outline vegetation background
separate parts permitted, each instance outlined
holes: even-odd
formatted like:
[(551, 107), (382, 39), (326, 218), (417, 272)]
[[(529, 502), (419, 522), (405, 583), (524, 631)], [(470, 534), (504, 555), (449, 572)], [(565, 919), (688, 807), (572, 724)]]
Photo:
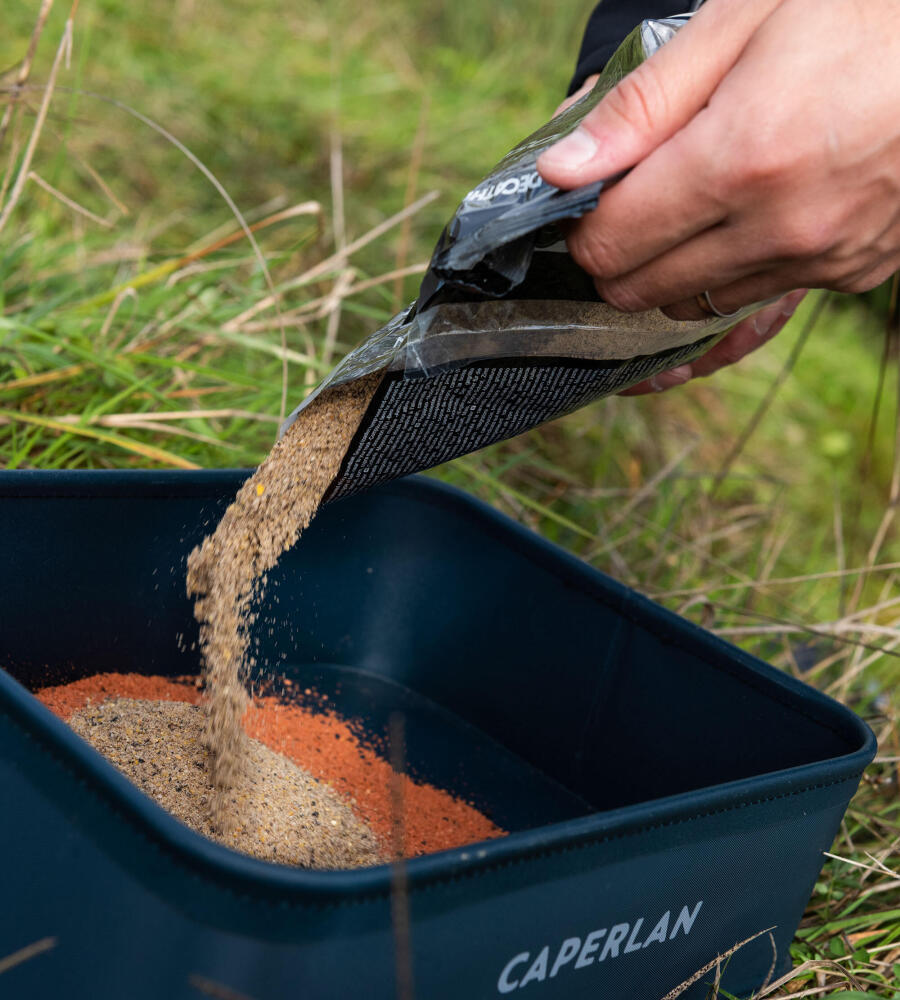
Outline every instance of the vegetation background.
[[(9, 469), (256, 465), (274, 439), (283, 406), (294, 407), (334, 361), (410, 299), (444, 221), (460, 199), (510, 146), (545, 121), (565, 92), (591, 0), (562, 4), (541, 0), (382, 0), (377, 4), (272, 0), (176, 0), (170, 4), (89, 0), (15, 0), (5, 4), (0, 63), (0, 462)], [(897, 324), (885, 289), (859, 300), (814, 294), (775, 342), (733, 369), (658, 397), (607, 401), (436, 471), (633, 586), (845, 701), (867, 718), (879, 735), (882, 751), (852, 805), (795, 943), (796, 970), (759, 996), (900, 997), (900, 886), (895, 855), (898, 838), (900, 556), (894, 520), (900, 488), (897, 448)], [(235, 206), (255, 233), (255, 250), (237, 220)], [(259, 305), (275, 288), (281, 314)]]

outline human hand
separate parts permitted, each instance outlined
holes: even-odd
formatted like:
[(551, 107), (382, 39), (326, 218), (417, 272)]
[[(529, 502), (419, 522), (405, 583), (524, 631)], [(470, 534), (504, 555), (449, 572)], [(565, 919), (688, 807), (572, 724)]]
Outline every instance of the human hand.
[(537, 166), (547, 181), (567, 189), (634, 168), (602, 194), (596, 211), (572, 224), (567, 243), (574, 259), (593, 275), (600, 295), (617, 308), (632, 312), (662, 305), (676, 318), (693, 319), (703, 315), (695, 297), (706, 289), (722, 313), (803, 286), (862, 292), (884, 281), (900, 264), (900, 123), (893, 108), (900, 85), (900, 38), (888, 30), (896, 6), (886, 0), (830, 0), (710, 0), (676, 37), (608, 94), (574, 132), (542, 155)]
[(622, 391), (619, 395), (637, 395), (662, 391), (685, 383), (691, 379), (710, 375), (721, 368), (735, 363), (774, 337), (786, 324), (808, 291), (802, 288), (785, 296), (741, 321), (704, 355), (690, 363), (680, 365)]

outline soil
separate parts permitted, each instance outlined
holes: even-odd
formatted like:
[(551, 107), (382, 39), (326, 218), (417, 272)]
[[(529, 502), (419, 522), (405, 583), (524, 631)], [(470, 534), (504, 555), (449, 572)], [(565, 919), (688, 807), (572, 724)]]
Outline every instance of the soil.
[[(365, 736), (357, 725), (340, 717), (324, 700), (312, 698), (312, 704), (296, 703), (269, 695), (253, 699), (243, 717), (245, 733), (287, 758), (344, 797), (358, 818), (375, 832), (384, 852), (393, 853), (394, 834), (402, 832), (402, 856), (410, 858), (501, 836), (505, 832), (470, 803), (428, 783), (403, 775), (397, 777), (378, 742)], [(200, 704), (203, 697), (197, 677), (174, 678), (123, 673), (104, 673), (37, 691), (35, 696), (65, 721), (81, 709), (117, 697)], [(397, 798), (403, 803), (400, 823), (395, 823)], [(401, 795), (391, 797), (399, 779)], [(308, 688), (306, 696), (315, 696)]]

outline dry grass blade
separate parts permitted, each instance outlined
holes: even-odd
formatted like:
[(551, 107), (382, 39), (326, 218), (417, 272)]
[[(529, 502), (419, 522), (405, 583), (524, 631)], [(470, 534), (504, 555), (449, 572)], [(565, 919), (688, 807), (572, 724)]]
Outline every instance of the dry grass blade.
[[(825, 693), (837, 698), (843, 695), (846, 700), (847, 686), (887, 654), (894, 654), (900, 644), (900, 628), (895, 639), (886, 641), (882, 646), (877, 648), (867, 656), (862, 655), (865, 651), (865, 647), (857, 647), (854, 654), (852, 665), (844, 670), (836, 680), (824, 688)], [(810, 670), (807, 679), (812, 683), (830, 664), (825, 660)]]
[[(900, 627), (893, 625), (884, 626), (876, 623), (839, 621), (840, 622), (822, 623), (812, 626), (799, 623), (785, 623), (739, 626), (726, 626), (715, 629), (717, 634), (727, 636), (775, 635), (801, 632), (808, 634), (822, 636), (839, 636), (849, 634), (865, 634), (882, 635), (892, 638), (900, 638)], [(887, 649), (879, 647), (879, 652), (888, 653)]]
[(688, 979), (665, 995), (661, 1000), (675, 1000), (704, 976), (751, 942), (771, 932), (775, 928), (767, 928), (736, 944), (731, 948), (719, 955), (692, 974)]
[[(105, 342), (112, 324), (123, 302), (127, 299), (129, 299), (136, 303), (138, 299), (138, 293), (132, 288), (125, 289), (116, 296), (105, 318), (97, 339), (100, 344)], [(120, 343), (124, 333), (116, 339), (116, 343), (112, 345), (114, 349)]]
[(873, 572), (892, 572), (900, 569), (900, 562), (890, 562), (871, 566), (829, 571), (777, 578), (759, 579), (744, 583), (726, 583), (700, 587), (684, 588), (658, 592), (655, 596), (669, 598), (695, 596), (747, 588), (765, 588), (775, 586), (788, 586), (815, 581), (835, 579)]
[(12, 178), (14, 167), (19, 155), (21, 144), (18, 134), (18, 128), (13, 131), (13, 136), (5, 168), (3, 170), (2, 179), (0, 179), (0, 207), (5, 202), (7, 191)]
[[(833, 531), (835, 542), (835, 553), (836, 561), (839, 571), (846, 571), (846, 554), (843, 511), (841, 501), (839, 485), (835, 479), (833, 483)], [(839, 579), (839, 610), (842, 615), (846, 612), (846, 577), (842, 575)]]
[(205, 262), (198, 261), (171, 273), (166, 283), (166, 287), (170, 288), (186, 278), (195, 275), (206, 275), (212, 272), (237, 269), (255, 261), (252, 256)]
[(73, 211), (105, 229), (113, 229), (113, 223), (99, 216), (82, 206), (50, 184), (33, 171), (29, 171), (28, 178), (61, 203)]
[[(87, 417), (77, 414), (59, 415), (51, 419), (57, 423), (72, 426), (135, 427), (139, 425), (151, 425), (190, 419), (243, 419), (278, 424), (279, 418), (275, 415), (233, 408), (175, 411), (155, 411), (111, 414)], [(0, 426), (15, 423), (14, 419), (5, 415), (0, 415)]]
[(884, 875), (889, 875), (895, 884), (900, 884), (900, 877), (880, 860), (866, 852), (867, 856), (871, 859), (872, 864), (867, 864), (826, 851), (824, 856), (834, 860), (863, 870), (871, 874)]
[(0, 975), (21, 964), (55, 947), (58, 939), (54, 937), (46, 937), (22, 948), (0, 959)]
[(8, 410), (0, 410), (0, 418), (47, 428), (65, 433), (91, 438), (110, 444), (164, 465), (186, 469), (198, 469), (200, 466), (166, 450), (121, 436), (49, 418)]
[[(898, 331), (898, 319), (897, 312), (900, 305), (900, 271), (892, 277), (889, 306), (882, 333), (883, 343), (875, 392), (873, 397), (866, 438), (866, 443), (859, 465), (859, 481), (866, 481), (870, 475), (873, 459), (878, 424), (890, 360), (892, 355), (896, 353), (896, 343)], [(854, 535), (858, 531), (862, 510), (858, 500), (854, 507)], [(854, 593), (854, 598), (858, 601), (861, 595)]]
[(125, 111), (159, 134), (170, 143), (196, 167), (212, 185), (228, 207), (237, 221), (242, 233), (249, 242), (269, 288), (273, 294), (275, 289), (267, 264), (250, 226), (224, 186), (205, 164), (175, 136), (161, 125), (127, 104), (112, 98), (105, 98), (101, 95), (85, 94), (85, 96), (98, 97)]
[[(756, 996), (754, 1000), (761, 1000), (772, 995), (782, 987), (804, 975), (810, 971), (823, 972), (830, 970), (837, 973), (842, 979), (844, 984), (849, 983), (855, 988), (863, 992), (867, 992), (863, 986), (850, 972), (838, 963), (833, 961), (823, 959), (821, 960), (812, 960), (799, 964), (788, 973), (771, 983)], [(825, 987), (791, 994), (791, 996), (797, 998), (805, 996), (821, 995), (827, 988), (830, 992), (830, 987)]]
[[(304, 216), (320, 216), (322, 211), (321, 205), (318, 201), (308, 200), (276, 212), (248, 226), (250, 232), (254, 234), (275, 224)], [(203, 258), (236, 242), (246, 236), (244, 229), (240, 228), (206, 243), (198, 249), (192, 251), (179, 259), (176, 266), (181, 267)]]
[(768, 411), (783, 384), (793, 370), (811, 334), (829, 302), (829, 292), (821, 291), (811, 313), (800, 332), (788, 357), (777, 376), (771, 383), (765, 395), (738, 438), (723, 460), (713, 482), (710, 492), (711, 497), (715, 494)]
[[(251, 228), (257, 223), (265, 219), (272, 213), (279, 213), (286, 210), (290, 200), (285, 192), (280, 192), (260, 204), (244, 211), (245, 218), (251, 223)], [(186, 253), (192, 253), (217, 240), (241, 232), (240, 228), (235, 230), (233, 220), (229, 218), (214, 227), (201, 237), (196, 238), (186, 249)]]
[(332, 199), (332, 212), (334, 243), (336, 251), (341, 252), (346, 244), (344, 204), (343, 165), (341, 132), (336, 125), (331, 129), (330, 142), (330, 175)]
[[(778, 962), (778, 949), (772, 932), (770, 931), (768, 935), (772, 950), (772, 960), (761, 989), (765, 990), (771, 982), (775, 972)], [(717, 990), (718, 988), (718, 980), (717, 982)]]
[(16, 391), (27, 388), (32, 388), (58, 381), (63, 381), (81, 374), (86, 370), (87, 366), (83, 364), (75, 364), (10, 380), (0, 383), (0, 392), (7, 391)]
[[(236, 419), (279, 424), (279, 417), (271, 414), (262, 414), (247, 410), (225, 409), (150, 412), (142, 413), (125, 413), (86, 417), (75, 414), (64, 415), (53, 418), (57, 423), (70, 427), (93, 426), (148, 431), (152, 433), (187, 438), (220, 449), (240, 452), (240, 445), (219, 436), (204, 434), (184, 428), (170, 426), (175, 422), (188, 419)], [(14, 422), (8, 417), (0, 416), (0, 427)], [(155, 449), (160, 456), (170, 453)], [(178, 457), (174, 456), (175, 461), (181, 461)]]
[[(217, 261), (203, 265), (199, 262), (204, 258), (244, 238), (244, 231), (239, 229), (222, 236), (217, 236), (181, 257), (168, 262), (164, 265), (169, 276), (165, 287), (171, 287), (190, 275), (216, 269), (238, 267), (256, 259), (255, 256), (233, 260)], [(321, 216), (321, 205), (317, 201), (306, 201), (285, 209), (281, 210), (253, 224), (249, 228), (254, 234), (275, 224), (302, 216)], [(278, 321), (269, 328), (280, 329)], [(120, 288), (134, 288), (134, 282)], [(153, 273), (159, 273), (157, 268)]]
[(15, 110), (17, 106), (19, 96), (28, 79), (37, 49), (38, 43), (53, 5), (54, 0), (43, 0), (31, 37), (27, 51), (13, 85), (12, 93), (0, 124), (0, 148), (2, 146)]
[(323, 310), (328, 316), (328, 321), (325, 338), (322, 348), (322, 359), (325, 364), (331, 365), (335, 350), (341, 315), (341, 304), (353, 282), (355, 276), (352, 270), (347, 269), (339, 274), (333, 290), (323, 306)]
[(415, 202), (382, 222), (349, 244), (341, 251), (326, 258), (307, 271), (282, 285), (278, 291), (273, 291), (224, 325), (226, 330), (235, 330), (264, 310), (274, 306), (285, 292), (310, 283), (344, 264), (353, 253), (372, 242), (391, 229), (435, 200), (440, 194), (436, 191), (431, 191)]
[[(91, 418), (90, 422), (96, 422), (103, 426), (128, 426), (129, 422), (138, 419), (149, 422), (181, 420), (186, 419), (242, 419), (274, 423), (278, 423), (279, 419), (276, 415), (235, 408), (219, 408), (176, 411), (168, 411), (127, 414), (112, 414), (97, 418)], [(69, 417), (57, 418), (66, 421), (81, 419), (73, 416)]]
[[(339, 272), (335, 287), (329, 294), (312, 299), (298, 307), (284, 312), (282, 316), (285, 322), (291, 323), (295, 321), (301, 324), (311, 319), (320, 319), (330, 314), (331, 304), (337, 292), (337, 285), (341, 275), (352, 273), (350, 268)], [(350, 284), (341, 294), (341, 298), (345, 299), (398, 279), (423, 274), (428, 268), (426, 261), (395, 270)], [(241, 324), (241, 328), (245, 333), (264, 332), (276, 328), (272, 322), (265, 320)]]
[(695, 441), (689, 444), (655, 474), (616, 512), (607, 525), (607, 532), (613, 529), (626, 520), (635, 509), (648, 498), (654, 495), (660, 485), (676, 472), (685, 461), (696, 449), (698, 442)]
[(7, 200), (0, 210), (0, 231), (3, 230), (18, 202), (29, 176), (31, 164), (45, 123), (54, 91), (59, 70), (70, 48), (72, 36), (75, 4), (67, 21), (54, 59), (38, 113), (17, 174), (10, 189)]
[[(278, 298), (268, 265), (250, 226), (224, 186), (206, 165), (183, 143), (166, 128), (126, 103), (100, 94), (85, 91), (69, 89), (65, 91), (102, 101), (123, 111), (154, 131), (172, 145), (199, 170), (227, 205), (249, 243), (272, 296), (276, 314), (280, 316), (280, 310), (277, 303)], [(18, 196), (13, 197), (20, 177), (27, 173), (41, 127), (45, 118), (54, 87), (59, 64), (71, 46), (72, 20), (70, 16), (44, 95), (38, 118), (18, 176), (7, 204), (0, 213), (0, 226), (1, 230)], [(90, 300), (81, 306), (94, 305), (120, 293), (123, 288), (117, 288), (95, 300)], [(287, 388), (286, 383), (282, 389), (281, 415), (282, 421), (286, 410)], [(182, 262), (178, 261), (158, 273), (168, 273)], [(282, 324), (282, 348), (286, 351), (286, 332)], [(123, 287), (136, 286), (137, 282), (129, 282)], [(73, 13), (78, 4), (74, 1)]]
[[(632, 511), (631, 518), (640, 528), (646, 529), (658, 536), (675, 543), (685, 552), (695, 553), (703, 562), (716, 567), (747, 585), (752, 580), (747, 574), (716, 556), (703, 544), (704, 540), (700, 538), (689, 538), (684, 536), (658, 524), (649, 518), (644, 517), (637, 509)], [(595, 557), (606, 551), (611, 544), (608, 540), (591, 555)], [(734, 530), (736, 526), (730, 524), (729, 529)]]
[(408, 265), (356, 283), (350, 290), (348, 294), (357, 294), (369, 289), (389, 282), (393, 280), (401, 280), (406, 277), (424, 274), (428, 268), (428, 262), (423, 262), (412, 265)]
[[(894, 457), (888, 503), (883, 516), (867, 553), (867, 566), (875, 563), (888, 535), (889, 530), (895, 518), (900, 498), (900, 363), (897, 369), (898, 381), (898, 392), (895, 417), (894, 450)], [(900, 342), (900, 301), (898, 301), (898, 276), (895, 275), (892, 290), (891, 310), (886, 327), (886, 339), (888, 344), (897, 346)], [(857, 580), (849, 605), (851, 611), (857, 606), (861, 598), (867, 575), (863, 574)]]
[[(264, 354), (268, 354), (278, 359), (301, 365), (314, 372), (327, 370), (327, 366), (310, 349), (310, 353), (304, 354), (273, 344), (255, 340), (245, 335), (223, 330), (217, 333), (208, 335), (198, 338), (198, 343), (205, 345), (224, 341), (236, 344)], [(279, 418), (282, 423), (284, 418)]]
[(75, 154), (69, 148), (69, 154), (83, 169), (113, 206), (118, 214), (126, 217), (131, 214), (126, 204), (119, 198), (97, 170), (86, 160)]
[[(336, 121), (331, 130), (331, 213), (335, 253), (342, 253), (347, 243), (347, 235), (344, 214), (344, 156), (340, 130)], [(322, 350), (322, 359), (330, 365), (341, 321), (341, 305), (345, 288), (353, 282), (353, 272), (348, 270), (340, 272), (331, 296), (325, 340)], [(282, 366), (284, 371), (288, 370), (286, 360)]]
[(133, 430), (142, 430), (157, 434), (168, 435), (175, 437), (180, 437), (203, 443), (216, 448), (236, 452), (241, 451), (240, 446), (232, 442), (214, 436), (199, 433), (158, 421), (134, 419), (130, 423), (117, 425)]
[[(845, 647), (845, 651), (857, 647), (871, 651), (881, 656), (900, 658), (893, 650), (900, 640), (900, 622), (885, 626), (877, 623), (858, 623), (846, 618), (836, 622), (827, 622), (809, 625), (802, 621), (783, 618), (757, 611), (748, 612), (743, 609), (719, 604), (708, 597), (703, 597), (703, 602), (713, 608), (720, 608), (734, 615), (756, 618), (766, 623), (746, 626), (721, 626), (710, 629), (717, 634), (731, 636), (753, 636), (798, 634), (826, 638)], [(888, 636), (888, 641), (880, 646), (861, 639), (846, 638), (851, 635), (867, 633)], [(838, 657), (834, 656), (831, 662), (836, 662)], [(690, 603), (698, 603), (699, 599)]]
[[(418, 125), (413, 143), (407, 177), (406, 190), (404, 196), (404, 207), (409, 206), (414, 201), (423, 154), (427, 120), (430, 103), (428, 93), (423, 95)], [(411, 234), (411, 217), (407, 217), (403, 222), (401, 227), (395, 263), (395, 272), (402, 272), (406, 264)], [(403, 278), (398, 274), (394, 281), (393, 296), (393, 312), (398, 311), (402, 305)]]

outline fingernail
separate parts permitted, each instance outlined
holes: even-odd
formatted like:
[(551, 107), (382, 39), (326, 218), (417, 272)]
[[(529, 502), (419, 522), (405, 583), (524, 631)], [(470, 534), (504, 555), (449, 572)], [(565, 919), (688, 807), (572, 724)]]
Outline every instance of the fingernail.
[(690, 365), (680, 365), (662, 374), (673, 384), (681, 384), (689, 380), (692, 374), (692, 369)]
[(806, 290), (800, 290), (789, 295), (782, 310), (781, 315), (787, 318), (792, 316), (802, 301), (806, 294)]
[(681, 365), (651, 378), (650, 382), (655, 392), (661, 392), (678, 385), (684, 384), (692, 377), (692, 369), (690, 365)]
[(541, 155), (538, 162), (551, 165), (560, 166), (570, 169), (575, 169), (590, 161), (596, 155), (598, 148), (597, 143), (593, 136), (585, 129), (579, 127), (547, 150)]
[(753, 318), (753, 327), (758, 337), (763, 338), (769, 333), (776, 320), (781, 315), (780, 311), (773, 312), (770, 308), (769, 310), (764, 310), (757, 314)]

